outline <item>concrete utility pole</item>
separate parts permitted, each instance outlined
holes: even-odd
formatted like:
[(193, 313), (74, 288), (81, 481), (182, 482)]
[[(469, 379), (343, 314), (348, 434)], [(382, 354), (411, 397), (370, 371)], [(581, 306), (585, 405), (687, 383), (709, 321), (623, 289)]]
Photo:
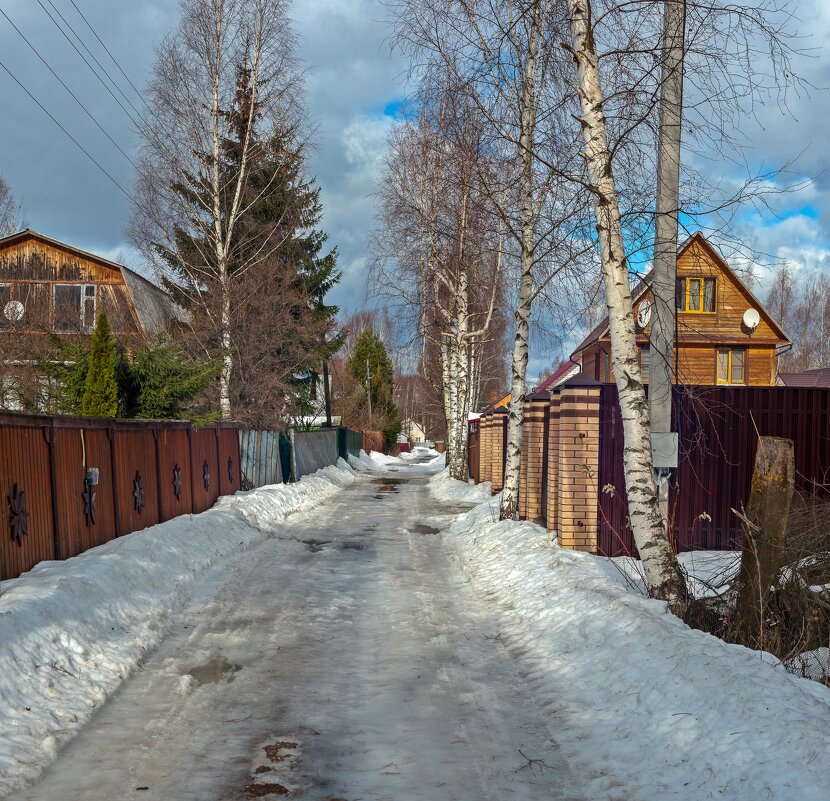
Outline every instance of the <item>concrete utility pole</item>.
[(369, 359), (367, 357), (366, 364), (366, 371), (367, 393), (368, 407), (369, 421), (370, 427), (372, 423), (372, 417), (371, 380), (369, 363)]
[[(678, 243), (679, 181), (680, 173), (686, 0), (664, 0), (664, 18), (656, 202), (654, 252), (653, 261), (649, 404), (652, 435), (671, 432), (671, 415), (674, 351), (676, 324), (676, 267)], [(658, 475), (658, 488), (664, 520), (667, 520), (668, 486), (668, 473), (664, 465), (655, 465)]]

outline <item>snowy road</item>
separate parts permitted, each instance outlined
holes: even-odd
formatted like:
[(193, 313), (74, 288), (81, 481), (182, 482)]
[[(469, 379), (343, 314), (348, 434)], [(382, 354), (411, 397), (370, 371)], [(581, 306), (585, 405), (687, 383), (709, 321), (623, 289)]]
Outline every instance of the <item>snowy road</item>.
[(201, 801), (280, 797), (289, 790), (296, 799), (342, 801), (473, 801), (515, 799), (580, 799), (574, 778), (560, 754), (541, 701), (523, 679), (521, 657), (509, 653), (502, 642), (497, 615), (469, 584), (437, 532), (460, 510), (439, 504), (428, 493), (422, 469), (402, 465), (380, 476), (365, 475), (325, 504), (273, 537), (204, 574), (196, 601), (142, 667), (65, 748), (40, 781), (14, 797), (34, 801), (106, 801), (134, 799), (145, 801)]

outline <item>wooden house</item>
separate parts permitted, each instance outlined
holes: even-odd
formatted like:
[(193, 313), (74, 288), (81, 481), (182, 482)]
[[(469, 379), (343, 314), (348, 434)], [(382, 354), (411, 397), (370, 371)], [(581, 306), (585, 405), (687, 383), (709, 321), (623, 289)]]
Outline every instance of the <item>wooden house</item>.
[(54, 351), (52, 335), (84, 338), (92, 332), (99, 311), (106, 311), (113, 333), (127, 343), (155, 339), (161, 332), (171, 332), (177, 321), (177, 309), (165, 292), (142, 276), (122, 265), (28, 229), (0, 239), (0, 362), (3, 366), (0, 388), (0, 407), (15, 409), (44, 407), (31, 387), (36, 386), (33, 367), (38, 359), (47, 358)]
[[(677, 322), (675, 356), (677, 383), (700, 385), (771, 386), (776, 384), (778, 372), (778, 355), (790, 346), (790, 341), (779, 325), (699, 231), (687, 239), (678, 251), (676, 296)], [(601, 382), (613, 381), (610, 359), (610, 336), (607, 317), (575, 348), (572, 358), (582, 360), (582, 373)], [(644, 380), (648, 380), (652, 312), (651, 277), (649, 273), (631, 293), (637, 332), (637, 344)], [(757, 317), (757, 323), (752, 327), (747, 326), (744, 316)], [(753, 309), (758, 315), (745, 314)]]

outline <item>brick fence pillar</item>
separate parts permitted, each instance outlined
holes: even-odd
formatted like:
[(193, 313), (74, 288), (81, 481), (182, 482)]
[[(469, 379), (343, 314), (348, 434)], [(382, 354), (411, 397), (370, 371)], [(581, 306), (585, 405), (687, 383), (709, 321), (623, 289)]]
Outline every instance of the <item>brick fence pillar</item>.
[(546, 528), (551, 531), (558, 531), (559, 525), (559, 473), (560, 469), (559, 458), (559, 422), (560, 392), (556, 389), (550, 396), (549, 424), (547, 445), (548, 451), (548, 464), (546, 498), (547, 505), (546, 516)]
[(506, 436), (508, 413), (504, 407), (498, 407), (493, 413), (491, 424), (492, 428), (491, 433), (492, 442), (491, 451), (492, 489), (494, 493), (501, 491), (504, 481), (505, 440)]
[(491, 414), (485, 414), (480, 418), (479, 425), (480, 448), (479, 449), (479, 478), (481, 482), (490, 481), (492, 477), (491, 462)]
[(566, 383), (560, 391), (559, 410), (559, 447), (558, 540), (561, 547), (592, 552), (597, 551), (599, 440), (600, 393), (599, 387), (574, 385), (569, 387)]
[(546, 443), (544, 439), (546, 408), (549, 404), (549, 392), (541, 391), (532, 395), (527, 399), (523, 424), (522, 457), (520, 480), (519, 511), (521, 518), (536, 522), (543, 518), (543, 498), (542, 477)]

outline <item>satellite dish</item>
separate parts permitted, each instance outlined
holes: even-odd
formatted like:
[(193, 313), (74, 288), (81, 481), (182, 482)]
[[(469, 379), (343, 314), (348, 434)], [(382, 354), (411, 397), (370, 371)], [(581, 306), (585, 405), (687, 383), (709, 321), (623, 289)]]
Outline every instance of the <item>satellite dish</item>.
[(650, 322), (651, 314), (651, 305), (648, 299), (644, 299), (639, 305), (636, 316), (637, 325), (642, 329), (646, 328)]
[(4, 315), (10, 322), (19, 322), (22, 318), (24, 314), (24, 304), (17, 300), (11, 300), (5, 304), (4, 311)]
[(756, 329), (761, 319), (759, 313), (756, 309), (750, 308), (744, 312), (743, 319), (743, 324), (752, 332)]

